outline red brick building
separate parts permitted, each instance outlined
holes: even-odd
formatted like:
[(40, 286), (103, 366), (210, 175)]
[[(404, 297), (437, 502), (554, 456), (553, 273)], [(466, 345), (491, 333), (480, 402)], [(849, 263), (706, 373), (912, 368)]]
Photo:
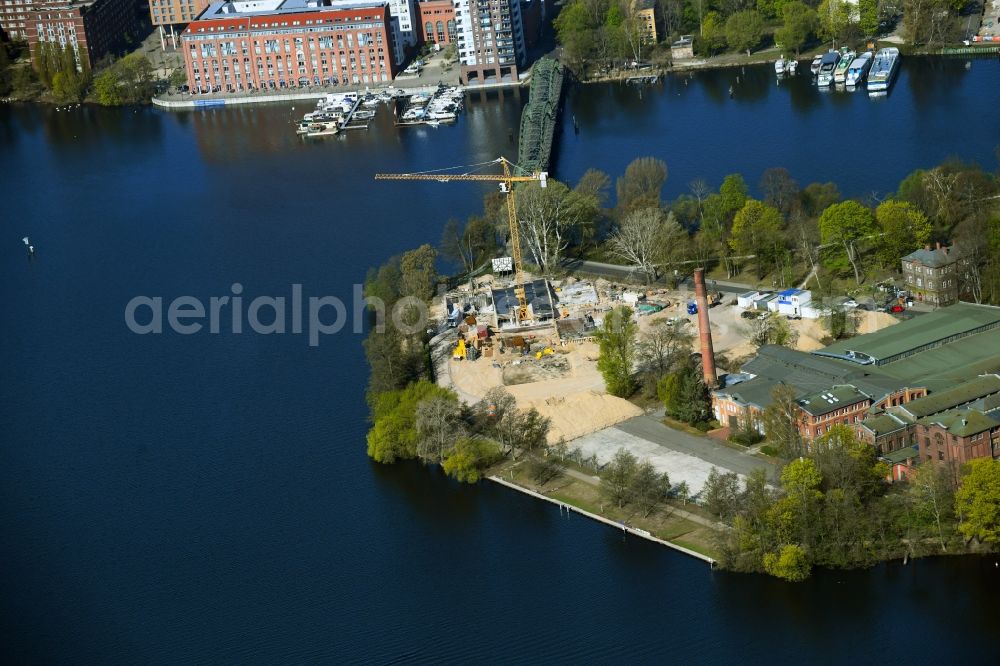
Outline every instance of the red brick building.
[[(32, 54), (36, 53), (40, 43), (52, 44), (61, 49), (70, 44), (77, 53), (78, 64), (84, 57), (92, 68), (105, 55), (124, 47), (127, 38), (140, 38), (142, 30), (138, 7), (134, 0), (87, 0), (83, 2), (36, 0), (30, 9), (24, 12), (26, 26), (22, 27), (18, 20), (17, 37), (27, 39)], [(0, 0), (0, 2), (8, 2), (13, 0)]]
[(189, 85), (193, 92), (236, 92), (246, 90), (293, 88), (323, 85), (375, 84), (391, 81), (396, 73), (388, 2), (384, 0), (246, 0), (214, 3), (180, 35)]
[(957, 409), (919, 420), (916, 424), (916, 433), (921, 461), (948, 462), (964, 463), (977, 458), (1000, 458), (1000, 418), (974, 409)]
[(453, 43), (457, 37), (457, 31), (455, 17), (455, 8), (450, 0), (425, 0), (418, 3), (419, 19), (421, 36), (424, 42), (429, 44), (434, 43), (445, 45)]
[(15, 41), (28, 41), (29, 17), (33, 7), (43, 4), (34, 0), (0, 0), (0, 28), (8, 39)]

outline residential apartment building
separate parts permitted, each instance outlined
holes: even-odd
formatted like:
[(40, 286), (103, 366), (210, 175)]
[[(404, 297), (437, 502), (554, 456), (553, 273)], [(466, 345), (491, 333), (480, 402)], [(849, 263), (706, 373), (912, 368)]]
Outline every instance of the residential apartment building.
[(919, 447), (920, 461), (947, 462), (962, 464), (977, 458), (1000, 458), (1000, 414), (983, 412), (975, 409), (957, 409), (922, 419), (915, 424), (916, 436)]
[(656, 14), (657, 4), (656, 0), (634, 0), (633, 10), (642, 32), (646, 44), (656, 44), (658, 40), (658, 36), (656, 28)]
[(43, 3), (36, 0), (0, 0), (0, 28), (11, 41), (28, 41), (29, 21), (29, 16), (33, 9)]
[(420, 27), (417, 22), (419, 15), (416, 5), (416, 0), (389, 0), (389, 7), (395, 51), (397, 58), (396, 64), (401, 65), (405, 59), (407, 54), (417, 46), (420, 38)]
[(862, 421), (872, 404), (872, 398), (851, 385), (834, 385), (829, 389), (801, 397), (797, 401), (800, 411), (799, 431), (806, 440), (811, 440), (829, 431), (833, 426), (842, 425), (853, 427)]
[(182, 24), (188, 24), (196, 18), (211, 4), (211, 0), (148, 0), (151, 21), (154, 26), (168, 26)]
[(526, 55), (520, 0), (453, 0), (458, 34), (457, 42), (459, 58), (461, 64), (460, 77), (462, 83), (467, 85), (518, 81), (518, 65), (523, 65)]
[(451, 0), (426, 0), (418, 2), (418, 9), (422, 31), (421, 35), (424, 42), (428, 44), (434, 44), (445, 45), (454, 43), (457, 38), (457, 27), (455, 17), (455, 8)]
[(912, 293), (915, 300), (939, 306), (945, 306), (958, 302), (959, 293), (960, 253), (955, 251), (955, 246), (947, 247), (938, 243), (934, 249), (929, 245), (902, 258), (901, 262), (906, 289)]
[(87, 0), (83, 2), (49, 2), (42, 0), (28, 14), (28, 29), (27, 38), (32, 54), (36, 53), (40, 43), (52, 44), (60, 48), (71, 45), (77, 53), (78, 65), (85, 60), (91, 68), (105, 55), (123, 47), (127, 36), (137, 39), (141, 34), (141, 23), (139, 17), (139, 9), (134, 0)]
[(241, 2), (215, 2), (181, 34), (181, 38), (189, 84), (193, 92), (235, 92), (247, 90), (294, 88), (322, 85), (381, 83), (392, 81), (395, 71), (388, 0), (246, 0)]

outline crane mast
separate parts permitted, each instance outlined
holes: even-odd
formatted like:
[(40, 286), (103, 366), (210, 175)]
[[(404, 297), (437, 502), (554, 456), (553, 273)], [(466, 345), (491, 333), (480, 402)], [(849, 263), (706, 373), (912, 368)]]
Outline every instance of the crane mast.
[(514, 184), (520, 182), (539, 182), (542, 187), (546, 187), (548, 172), (536, 172), (527, 176), (514, 175), (511, 162), (503, 156), (492, 162), (501, 164), (503, 174), (450, 174), (438, 172), (382, 174), (375, 174), (375, 180), (420, 180), (441, 182), (462, 181), (498, 182), (501, 191), (505, 196), (515, 275), (514, 293), (518, 303), (515, 321), (521, 322), (530, 318), (524, 283), (522, 255), (514, 189)]

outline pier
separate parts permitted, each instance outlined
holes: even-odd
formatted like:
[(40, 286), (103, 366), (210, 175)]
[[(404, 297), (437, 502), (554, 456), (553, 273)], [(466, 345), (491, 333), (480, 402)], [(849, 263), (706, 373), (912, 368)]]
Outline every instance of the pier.
[(518, 157), (517, 161), (522, 170), (528, 173), (540, 171), (548, 171), (555, 131), (559, 115), (563, 82), (565, 74), (562, 64), (550, 58), (542, 58), (533, 66), (531, 83), (528, 102), (522, 111), (520, 127)]

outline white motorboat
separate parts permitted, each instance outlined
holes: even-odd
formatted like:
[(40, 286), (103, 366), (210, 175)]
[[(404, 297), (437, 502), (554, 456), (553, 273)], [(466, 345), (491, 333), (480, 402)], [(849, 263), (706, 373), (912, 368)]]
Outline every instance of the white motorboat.
[(870, 52), (865, 52), (855, 58), (850, 65), (847, 71), (845, 79), (845, 84), (849, 87), (855, 87), (864, 82), (872, 63), (873, 54)]
[(821, 87), (828, 87), (833, 83), (835, 70), (840, 60), (840, 53), (835, 51), (830, 51), (823, 55), (817, 77), (817, 85)]
[(783, 55), (776, 60), (774, 64), (774, 68), (776, 75), (783, 75), (786, 71), (786, 61)]

